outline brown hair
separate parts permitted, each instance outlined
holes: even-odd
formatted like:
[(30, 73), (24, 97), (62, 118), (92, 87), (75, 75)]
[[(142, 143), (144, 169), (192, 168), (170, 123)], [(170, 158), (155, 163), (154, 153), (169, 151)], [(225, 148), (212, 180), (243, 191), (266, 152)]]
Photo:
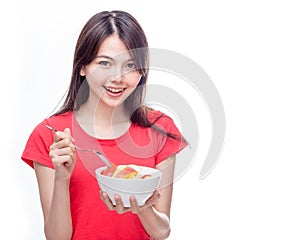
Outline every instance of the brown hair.
[(135, 18), (128, 13), (123, 11), (103, 11), (92, 16), (84, 26), (79, 36), (74, 53), (73, 68), (71, 80), (66, 98), (61, 108), (53, 115), (58, 115), (70, 111), (75, 111), (79, 110), (80, 106), (87, 101), (89, 94), (89, 87), (85, 78), (86, 77), (80, 75), (80, 69), (91, 62), (95, 58), (99, 48), (103, 41), (109, 36), (113, 34), (117, 34), (129, 51), (133, 58), (139, 72), (142, 76), (138, 85), (134, 91), (125, 101), (125, 106), (131, 115), (131, 122), (144, 127), (152, 127), (158, 131), (171, 137), (176, 138), (178, 137), (173, 134), (165, 132), (154, 125), (157, 120), (163, 116), (163, 114), (157, 117), (154, 122), (150, 122), (148, 118), (148, 111), (151, 109), (144, 105), (145, 88), (148, 76), (149, 68), (149, 54), (148, 43), (144, 32), (142, 28)]

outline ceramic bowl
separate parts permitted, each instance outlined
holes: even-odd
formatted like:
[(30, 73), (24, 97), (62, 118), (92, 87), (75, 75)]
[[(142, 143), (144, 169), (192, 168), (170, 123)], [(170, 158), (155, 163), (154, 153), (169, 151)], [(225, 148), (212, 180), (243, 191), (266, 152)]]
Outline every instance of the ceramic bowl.
[[(130, 199), (129, 201), (130, 196), (134, 196), (136, 199), (139, 206), (144, 205), (146, 201), (153, 193), (158, 187), (161, 179), (161, 172), (158, 170), (153, 168), (142, 166), (137, 166), (133, 167), (138, 171), (138, 176), (151, 175), (151, 177), (147, 177), (143, 179), (139, 178), (130, 179), (118, 178), (107, 176), (101, 174), (107, 167), (107, 166), (96, 169), (96, 177), (101, 191), (106, 192), (114, 205), (115, 205), (114, 197), (116, 194), (120, 196), (125, 207), (130, 207)], [(126, 165), (119, 165), (119, 167), (123, 167)]]

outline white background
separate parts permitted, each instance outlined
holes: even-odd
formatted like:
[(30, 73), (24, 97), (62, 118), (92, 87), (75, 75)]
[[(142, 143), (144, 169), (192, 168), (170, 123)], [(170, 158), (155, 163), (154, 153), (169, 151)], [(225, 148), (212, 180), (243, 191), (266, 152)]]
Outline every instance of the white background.
[(217, 166), (208, 177), (201, 181), (197, 178), (207, 150), (207, 126), (202, 126), (200, 130), (203, 147), (199, 149), (199, 156), (185, 175), (175, 183), (175, 188), (171, 219), (172, 231), (170, 239), (174, 240), (187, 239), (203, 239), (207, 240), (226, 239), (237, 240), (244, 239), (299, 239), (300, 205), (299, 185), (300, 181), (299, 145), (300, 123), (299, 105), (300, 55), (300, 9), (296, 0), (272, 1), (263, 0), (241, 1), (236, 0), (222, 1), (218, 0), (202, 1), (169, 1), (40, 1), (30, 0), (26, 1), (7, 1), (6, 6), (1, 6), (1, 144), (0, 205), (1, 239), (43, 239), (43, 231), (42, 216), (34, 172), (19, 159), (29, 134), (35, 125), (50, 114), (66, 90), (70, 78), (73, 52), (79, 32), (88, 18), (98, 11), (119, 9), (129, 11), (138, 19), (148, 36), (150, 47), (166, 48), (183, 54), (195, 60), (208, 74), (218, 89), (225, 107), (227, 124), (225, 145)]

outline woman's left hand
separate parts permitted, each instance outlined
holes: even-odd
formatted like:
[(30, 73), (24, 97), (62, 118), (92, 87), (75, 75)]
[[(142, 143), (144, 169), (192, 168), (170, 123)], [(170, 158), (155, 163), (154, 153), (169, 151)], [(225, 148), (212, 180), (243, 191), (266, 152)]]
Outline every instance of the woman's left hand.
[(130, 207), (126, 207), (124, 206), (121, 198), (119, 195), (115, 195), (115, 199), (116, 205), (113, 205), (113, 204), (109, 198), (108, 194), (105, 192), (100, 192), (100, 196), (102, 200), (105, 204), (109, 210), (113, 211), (113, 210), (117, 212), (119, 214), (123, 214), (130, 211), (134, 214), (136, 214), (143, 210), (144, 209), (153, 206), (157, 201), (160, 197), (160, 192), (157, 190), (154, 191), (154, 192), (148, 199), (143, 206), (138, 206), (137, 202), (134, 196), (130, 196)]

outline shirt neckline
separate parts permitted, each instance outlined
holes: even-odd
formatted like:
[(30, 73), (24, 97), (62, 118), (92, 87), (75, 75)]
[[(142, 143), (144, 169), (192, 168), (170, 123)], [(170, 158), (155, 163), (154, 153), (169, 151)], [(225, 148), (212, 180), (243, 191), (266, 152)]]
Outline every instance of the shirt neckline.
[(130, 136), (130, 132), (133, 127), (133, 123), (131, 121), (127, 130), (121, 135), (115, 138), (105, 139), (98, 138), (86, 132), (81, 126), (77, 120), (74, 112), (72, 112), (72, 119), (73, 131), (79, 131), (81, 136), (84, 136), (92, 140), (95, 140), (104, 144), (109, 144), (107, 145), (115, 144), (121, 142), (125, 140)]

